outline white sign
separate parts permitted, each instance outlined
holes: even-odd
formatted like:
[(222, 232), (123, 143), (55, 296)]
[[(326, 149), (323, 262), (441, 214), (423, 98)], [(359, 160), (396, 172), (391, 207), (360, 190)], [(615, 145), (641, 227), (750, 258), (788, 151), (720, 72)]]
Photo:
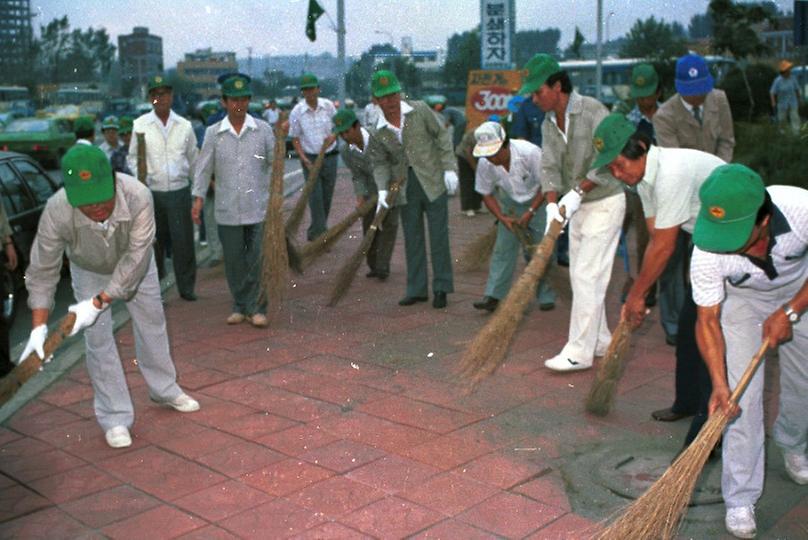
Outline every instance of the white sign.
[(513, 39), (515, 27), (515, 6), (514, 0), (481, 0), (481, 68), (486, 69), (509, 69), (513, 68), (512, 59)]

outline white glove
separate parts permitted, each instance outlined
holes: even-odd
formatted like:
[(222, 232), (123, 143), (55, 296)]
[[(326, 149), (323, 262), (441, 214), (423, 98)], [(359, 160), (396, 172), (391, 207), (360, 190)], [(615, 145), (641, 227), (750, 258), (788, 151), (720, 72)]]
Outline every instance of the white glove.
[(379, 190), (378, 193), (377, 205), (376, 209), (376, 213), (380, 212), (382, 208), (389, 209), (389, 206), (387, 202), (388, 190)]
[(558, 203), (558, 207), (562, 207), (566, 210), (564, 216), (568, 222), (572, 216), (579, 208), (583, 197), (575, 190), (571, 190), (561, 198)]
[(449, 170), (444, 172), (444, 182), (449, 196), (453, 196), (456, 192), (458, 187), (459, 181), (457, 174), (453, 171)]
[(32, 352), (36, 352), (43, 361), (45, 357), (44, 349), (44, 345), (48, 332), (47, 324), (42, 324), (32, 329), (29, 339), (17, 363), (18, 365), (29, 356)]
[(549, 230), (550, 226), (554, 220), (564, 224), (565, 220), (561, 214), (557, 203), (551, 202), (546, 205), (546, 224), (544, 234), (546, 234)]
[(75, 313), (76, 319), (72, 330), (69, 336), (74, 336), (81, 330), (94, 324), (99, 315), (104, 309), (99, 309), (94, 306), (93, 301), (93, 297), (68, 307), (68, 311)]

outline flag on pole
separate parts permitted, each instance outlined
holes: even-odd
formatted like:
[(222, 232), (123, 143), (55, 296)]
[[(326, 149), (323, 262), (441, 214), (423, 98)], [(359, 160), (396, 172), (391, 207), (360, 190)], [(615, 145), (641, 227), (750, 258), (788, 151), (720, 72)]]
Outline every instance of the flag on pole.
[(325, 11), (316, 0), (309, 0), (306, 30), (306, 34), (309, 40), (313, 42), (316, 41), (316, 31), (315, 24), (317, 20)]

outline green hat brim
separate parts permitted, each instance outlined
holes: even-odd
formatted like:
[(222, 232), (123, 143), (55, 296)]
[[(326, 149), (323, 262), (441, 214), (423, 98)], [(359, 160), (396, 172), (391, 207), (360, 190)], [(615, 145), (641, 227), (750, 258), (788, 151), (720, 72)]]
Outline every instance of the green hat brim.
[(246, 87), (240, 90), (228, 90), (227, 92), (223, 92), (224, 97), (252, 97), (252, 92), (250, 88)]
[(73, 185), (69, 188), (65, 188), (68, 201), (72, 207), (77, 207), (105, 202), (113, 198), (115, 193), (114, 186), (114, 175), (111, 175), (108, 180), (104, 180), (85, 185)]
[(591, 169), (598, 169), (607, 165), (611, 163), (620, 153), (622, 146), (620, 148), (605, 150), (597, 154), (591, 165)]
[(647, 97), (653, 95), (657, 89), (657, 85), (644, 87), (639, 87), (632, 85), (630, 92), (630, 96), (632, 99), (641, 98)]
[(319, 83), (317, 82), (310, 82), (299, 85), (301, 90), (305, 89), (314, 88), (315, 88), (319, 87)]
[(373, 93), (374, 97), (379, 98), (396, 93), (401, 93), (401, 88), (400, 83), (396, 82), (397, 83), (375, 90)]
[(340, 126), (336, 126), (336, 124), (332, 129), (332, 133), (336, 134), (340, 134), (343, 133), (348, 130), (353, 126), (353, 122), (349, 123), (346, 122), (346, 123)]
[(128, 134), (132, 132), (132, 128), (130, 127), (123, 127), (118, 129), (119, 135), (121, 135)]
[(710, 217), (708, 209), (702, 206), (694, 228), (693, 237), (694, 244), (700, 249), (707, 252), (726, 253), (735, 252), (743, 247), (749, 239), (755, 224), (757, 215), (753, 214), (746, 218), (737, 221), (721, 223), (714, 222)]

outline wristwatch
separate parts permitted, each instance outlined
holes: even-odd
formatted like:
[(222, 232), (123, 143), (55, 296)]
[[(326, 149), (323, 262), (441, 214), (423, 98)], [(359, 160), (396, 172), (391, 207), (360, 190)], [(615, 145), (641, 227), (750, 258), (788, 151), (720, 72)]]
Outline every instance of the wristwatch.
[(583, 197), (586, 193), (580, 184), (577, 184), (573, 189), (579, 196)]
[(800, 321), (800, 313), (794, 310), (794, 309), (789, 303), (785, 303), (782, 307), (789, 321), (792, 325)]

